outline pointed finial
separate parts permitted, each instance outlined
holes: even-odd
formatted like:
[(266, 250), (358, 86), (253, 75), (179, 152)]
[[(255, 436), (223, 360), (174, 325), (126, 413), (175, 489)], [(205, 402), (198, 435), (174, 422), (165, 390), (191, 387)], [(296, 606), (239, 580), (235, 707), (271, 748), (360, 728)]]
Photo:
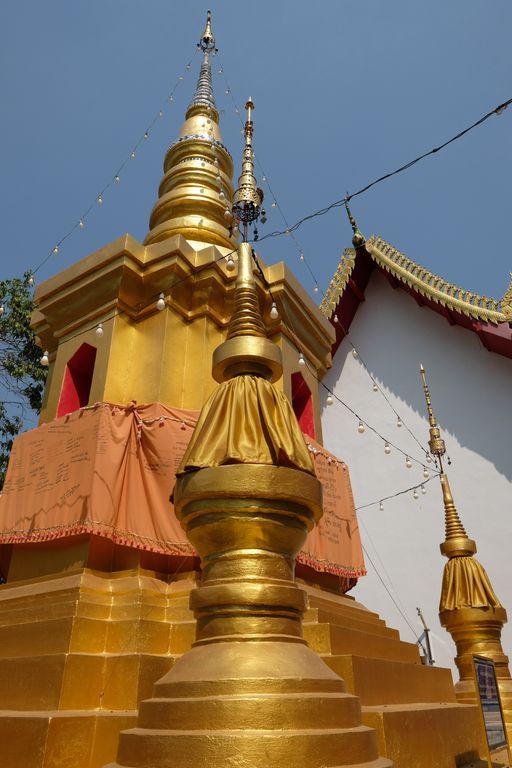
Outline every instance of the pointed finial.
[(207, 18), (206, 25), (200, 40), (197, 45), (203, 52), (214, 53), (218, 52), (215, 46), (215, 38), (212, 31), (211, 24), (211, 11), (212, 10), (208, 9), (207, 14)]
[(244, 131), (245, 137), (245, 144), (242, 165), (242, 171), (238, 181), (238, 186), (233, 199), (233, 215), (244, 224), (244, 241), (247, 241), (247, 229), (249, 224), (257, 220), (260, 214), (263, 200), (263, 191), (257, 187), (254, 171), (254, 165), (252, 143), (253, 130), (252, 113), (254, 105), (250, 97), (245, 106), (247, 113), (247, 118)]
[(420, 363), (420, 373), (422, 378), (425, 397), (427, 406), (430, 428), (429, 430), (430, 436), (429, 444), (430, 452), (439, 459), (441, 468), (442, 471), (442, 461), (441, 457), (446, 453), (446, 448), (444, 440), (441, 438), (441, 434), (434, 415), (428, 385), (426, 379), (426, 375), (424, 367)]
[(365, 237), (360, 231), (348, 205), (349, 196), (347, 192), (344, 201), (344, 203), (349, 220), (352, 227), (353, 233), (352, 242), (355, 248), (362, 246), (365, 242)]
[(244, 226), (244, 237), (238, 248), (238, 272), (235, 285), (233, 313), (229, 322), (227, 340), (214, 350), (212, 372), (213, 376), (219, 383), (235, 376), (249, 374), (265, 378), (273, 382), (282, 376), (282, 360), (281, 351), (278, 346), (267, 338), (265, 326), (262, 318), (255, 284), (252, 247), (247, 240), (248, 225), (256, 220), (260, 215), (263, 193), (255, 184), (252, 142), (253, 129), (252, 118), (253, 103), (250, 97), (246, 104), (247, 118), (245, 125), (245, 143), (242, 170), (234, 197), (232, 212), (235, 219), (242, 222)]
[(206, 107), (217, 112), (213, 90), (210, 59), (210, 55), (214, 55), (218, 50), (215, 45), (215, 38), (212, 31), (211, 24), (211, 11), (208, 9), (206, 25), (200, 40), (197, 44), (198, 47), (204, 54), (197, 83), (195, 94), (187, 110), (187, 116), (189, 116), (191, 111), (194, 107)]
[(466, 532), (457, 512), (451, 491), (447, 475), (442, 470), (441, 458), (446, 452), (445, 442), (441, 437), (439, 428), (433, 411), (432, 404), (424, 367), (420, 363), (420, 373), (422, 378), (430, 426), (430, 436), (429, 445), (431, 453), (439, 458), (441, 469), (440, 479), (445, 513), (445, 540), (440, 546), (441, 551), (447, 558), (466, 556), (472, 556), (476, 551), (476, 543), (468, 537)]

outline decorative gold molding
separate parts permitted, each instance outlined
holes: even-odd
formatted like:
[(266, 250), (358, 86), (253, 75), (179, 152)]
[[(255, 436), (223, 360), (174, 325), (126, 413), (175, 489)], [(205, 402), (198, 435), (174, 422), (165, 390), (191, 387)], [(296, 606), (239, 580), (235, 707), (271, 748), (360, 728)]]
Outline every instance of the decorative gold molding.
[[(449, 282), (409, 258), (378, 236), (374, 235), (365, 244), (366, 249), (375, 263), (402, 283), (412, 288), (427, 299), (466, 316), (489, 323), (497, 324), (512, 321), (512, 281), (503, 299), (499, 300), (471, 292)], [(330, 316), (347, 285), (355, 263), (355, 249), (346, 249), (328, 288), (324, 299), (320, 307), (324, 315)]]
[(354, 248), (346, 248), (342, 256), (340, 262), (334, 275), (330, 282), (324, 297), (320, 305), (320, 310), (326, 317), (330, 317), (335, 309), (339, 299), (343, 293), (348, 283), (354, 267), (355, 263), (356, 252)]

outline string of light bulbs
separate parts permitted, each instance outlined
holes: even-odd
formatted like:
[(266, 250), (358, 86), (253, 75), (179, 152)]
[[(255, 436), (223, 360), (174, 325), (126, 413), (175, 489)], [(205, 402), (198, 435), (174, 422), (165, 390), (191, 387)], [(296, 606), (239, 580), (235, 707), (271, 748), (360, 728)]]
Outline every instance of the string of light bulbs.
[[(103, 337), (105, 324), (113, 320), (117, 317), (130, 314), (127, 310), (120, 308), (116, 308), (111, 315), (105, 318), (101, 321), (66, 337), (65, 341), (67, 342), (84, 335), (88, 334), (94, 329), (95, 335), (99, 340)], [(136, 310), (138, 314), (154, 305), (158, 311), (163, 311), (167, 305), (166, 294), (162, 291), (157, 294), (153, 294), (149, 303), (143, 306), (139, 304)], [(226, 270), (231, 271), (236, 267), (232, 256), (236, 253), (236, 249), (233, 250), (215, 259), (213, 263), (219, 263), (226, 259)], [(189, 274), (173, 282), (168, 292), (169, 297), (175, 288), (196, 274), (195, 272), (190, 272)], [(39, 363), (44, 367), (48, 367), (50, 362), (49, 355), (49, 351), (45, 349)]]
[(128, 154), (117, 168), (115, 172), (103, 186), (94, 199), (82, 214), (61, 238), (57, 240), (45, 257), (33, 268), (28, 271), (33, 281), (28, 285), (34, 285), (34, 276), (48, 261), (53, 256), (57, 256), (62, 245), (75, 231), (84, 229), (87, 219), (97, 207), (103, 205), (105, 194), (109, 189), (119, 184), (121, 180), (121, 175), (128, 164), (135, 160), (139, 147), (148, 140), (155, 124), (163, 117), (166, 106), (174, 101), (175, 93), (187, 73), (191, 68), (194, 56), (198, 53), (196, 48), (194, 55), (189, 61), (177, 79), (165, 102), (155, 114), (135, 143)]

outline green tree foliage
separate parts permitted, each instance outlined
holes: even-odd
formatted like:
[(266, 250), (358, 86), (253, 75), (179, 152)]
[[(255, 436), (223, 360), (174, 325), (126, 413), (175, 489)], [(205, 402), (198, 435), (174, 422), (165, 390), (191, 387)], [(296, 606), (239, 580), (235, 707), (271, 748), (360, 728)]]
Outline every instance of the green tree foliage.
[(25, 273), (23, 279), (16, 278), (0, 281), (0, 419), (0, 488), (3, 484), (13, 439), (23, 426), (26, 417), (32, 410), (39, 413), (47, 370), (40, 364), (41, 350), (35, 343), (35, 338), (30, 326), (30, 319), (34, 306), (30, 282), (30, 273)]

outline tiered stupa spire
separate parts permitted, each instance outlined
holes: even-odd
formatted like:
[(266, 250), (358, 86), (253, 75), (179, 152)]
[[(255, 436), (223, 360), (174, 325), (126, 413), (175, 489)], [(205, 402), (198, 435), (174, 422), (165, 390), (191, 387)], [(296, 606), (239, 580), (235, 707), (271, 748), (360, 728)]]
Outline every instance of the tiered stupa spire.
[(153, 244), (179, 233), (189, 239), (232, 248), (236, 241), (232, 236), (231, 224), (232, 218), (231, 212), (233, 164), (231, 156), (223, 143), (219, 125), (219, 114), (215, 101), (212, 81), (211, 60), (217, 50), (212, 29), (211, 14), (208, 10), (206, 26), (197, 45), (203, 56), (195, 92), (186, 112), (186, 117), (178, 138), (167, 151), (164, 162), (164, 175), (159, 188), (159, 197), (150, 216), (150, 230), (145, 240), (145, 244)]
[(441, 553), (449, 559), (444, 568), (439, 610), (441, 623), (453, 637), (457, 650), (456, 662), (460, 675), (460, 680), (456, 685), (457, 698), (468, 703), (477, 703), (474, 679), (472, 658), (476, 653), (494, 660), (509, 738), (512, 736), (512, 681), (507, 658), (500, 643), (503, 624), (507, 622), (507, 615), (495, 593), (486, 571), (474, 556), (477, 550), (475, 541), (469, 538), (455, 506), (447, 475), (443, 469), (442, 458), (447, 451), (433, 409), (424, 368), (421, 364), (420, 369), (427, 407), (429, 422), (429, 450), (438, 459), (441, 471), (440, 478), (445, 514), (445, 540), (440, 545)]
[(175, 768), (208, 765), (281, 768), (313, 764), (324, 767), (390, 768), (390, 761), (378, 758), (374, 731), (362, 726), (359, 702), (345, 691), (344, 683), (307, 645), (302, 635), (302, 620), (307, 597), (294, 580), (294, 561), (309, 532), (322, 515), (321, 487), (295, 415), (286, 396), (273, 384), (282, 374), (281, 350), (267, 338), (254, 285), (252, 249), (247, 240), (247, 227), (259, 218), (262, 196), (257, 189), (252, 166), (252, 102), (248, 100), (243, 168), (233, 208), (235, 216), (244, 226), (244, 241), (239, 245), (235, 305), (227, 340), (214, 350), (213, 375), (220, 383), (203, 408), (179, 470), (174, 496), (176, 515), (201, 560), (202, 580), (190, 596), (197, 622), (196, 640), (191, 650), (178, 659), (168, 674), (154, 686), (154, 698), (141, 704), (138, 729), (121, 734), (117, 766), (171, 765)]

